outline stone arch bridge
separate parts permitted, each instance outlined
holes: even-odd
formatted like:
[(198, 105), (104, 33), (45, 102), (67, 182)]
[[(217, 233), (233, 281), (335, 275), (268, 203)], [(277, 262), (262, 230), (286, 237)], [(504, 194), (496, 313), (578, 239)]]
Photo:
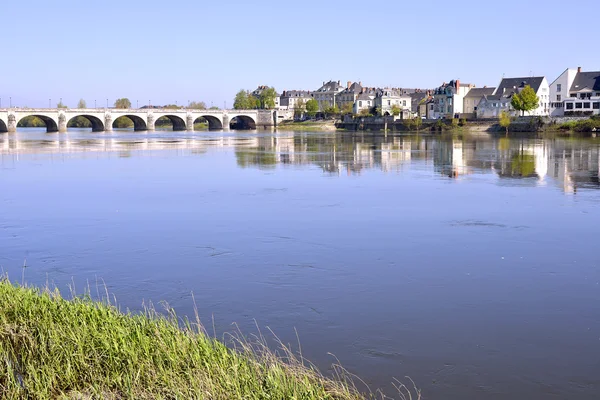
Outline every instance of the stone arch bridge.
[(208, 122), (210, 130), (229, 129), (230, 123), (234, 118), (243, 126), (249, 129), (273, 127), (277, 126), (277, 120), (284, 117), (276, 110), (205, 110), (183, 109), (113, 109), (109, 108), (101, 109), (47, 109), (12, 108), (8, 109), (0, 109), (0, 132), (15, 132), (18, 124), (25, 117), (36, 116), (44, 121), (48, 132), (65, 132), (70, 121), (77, 117), (84, 117), (90, 122), (93, 132), (112, 131), (114, 122), (117, 118), (125, 116), (133, 121), (135, 130), (142, 130), (153, 131), (157, 120), (162, 117), (168, 118), (172, 123), (173, 129), (178, 131), (193, 130), (194, 122), (203, 117)]

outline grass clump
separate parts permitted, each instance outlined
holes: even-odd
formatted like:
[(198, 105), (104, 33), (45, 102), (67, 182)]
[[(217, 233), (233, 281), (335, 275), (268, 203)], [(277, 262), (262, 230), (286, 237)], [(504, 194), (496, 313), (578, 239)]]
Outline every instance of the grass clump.
[(276, 353), (268, 349), (262, 336), (253, 343), (234, 335), (229, 346), (207, 335), (199, 323), (178, 319), (172, 310), (164, 316), (150, 309), (140, 314), (122, 313), (107, 301), (94, 301), (88, 296), (64, 299), (57, 290), (31, 288), (13, 284), (6, 279), (0, 281), (0, 399), (33, 399), (213, 399), (363, 399), (344, 371), (335, 367), (335, 378), (325, 378), (300, 356), (296, 356), (284, 345)]

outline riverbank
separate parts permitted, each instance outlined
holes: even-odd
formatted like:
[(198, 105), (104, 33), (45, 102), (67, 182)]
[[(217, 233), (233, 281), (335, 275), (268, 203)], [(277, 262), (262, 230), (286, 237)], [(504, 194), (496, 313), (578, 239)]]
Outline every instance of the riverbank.
[(62, 297), (57, 290), (52, 291), (14, 285), (5, 279), (0, 282), (0, 354), (4, 355), (0, 363), (0, 399), (37, 398), (136, 399), (176, 398), (219, 399), (364, 399), (339, 367), (335, 379), (325, 378), (300, 357), (282, 345), (277, 355), (265, 347), (264, 340), (251, 343), (240, 337), (233, 337), (230, 346), (208, 336), (198, 322), (183, 321), (170, 312), (168, 318), (150, 309), (143, 314), (124, 314), (108, 303), (92, 301), (87, 295), (68, 300)]
[(286, 121), (278, 124), (277, 129), (282, 130), (286, 130), (311, 131), (335, 131), (336, 127), (335, 120), (322, 120), (318, 121), (311, 120), (307, 121)]

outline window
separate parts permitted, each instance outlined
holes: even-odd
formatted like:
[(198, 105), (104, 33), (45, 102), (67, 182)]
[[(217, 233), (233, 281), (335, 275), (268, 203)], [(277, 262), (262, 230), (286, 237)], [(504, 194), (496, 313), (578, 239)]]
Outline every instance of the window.
[(403, 100), (403, 106), (406, 106), (406, 100)]
[(546, 92), (547, 90), (547, 88), (542, 88), (542, 92)]
[(573, 108), (573, 103), (566, 103), (566, 109), (568, 110), (572, 110)]
[(359, 107), (362, 107), (362, 101), (359, 101)]
[(600, 102), (594, 102), (593, 105), (593, 109), (597, 109), (596, 110), (600, 109)]
[(585, 93), (581, 93), (580, 95), (580, 99), (585, 99), (586, 98), (586, 94)]
[(596, 94), (596, 96), (600, 96), (600, 92), (596, 92), (595, 96)]
[(557, 101), (560, 102), (562, 97), (560, 96), (562, 95), (557, 95), (556, 98)]
[(561, 84), (557, 84), (556, 91), (560, 93), (562, 88), (562, 85)]
[(389, 99), (387, 102), (388, 106), (391, 105), (391, 101)]
[(589, 109), (591, 107), (591, 103), (589, 102), (584, 102), (583, 104), (583, 108), (585, 109)]
[(578, 109), (582, 109), (583, 105), (581, 102), (577, 102), (576, 104), (575, 102), (575, 108)]

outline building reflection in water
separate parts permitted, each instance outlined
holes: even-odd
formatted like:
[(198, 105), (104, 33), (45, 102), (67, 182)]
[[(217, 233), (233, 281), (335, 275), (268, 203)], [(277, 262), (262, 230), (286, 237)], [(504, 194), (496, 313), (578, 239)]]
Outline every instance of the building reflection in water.
[(452, 179), (458, 179), (473, 174), (493, 173), (502, 181), (519, 179), (521, 185), (536, 185), (556, 184), (566, 193), (576, 193), (578, 188), (599, 188), (600, 143), (590, 139), (527, 139), (495, 138), (485, 135), (473, 137), (443, 137), (430, 135), (412, 136), (359, 133), (311, 133), (209, 134), (194, 133), (132, 134), (101, 135), (86, 133), (50, 134), (35, 132), (0, 133), (0, 156), (3, 162), (28, 154), (69, 154), (73, 157), (103, 156), (134, 157), (158, 150), (175, 150), (185, 154), (201, 154), (216, 148), (234, 152), (237, 165), (244, 168), (273, 168), (300, 165), (312, 165), (320, 167), (327, 174), (339, 175), (344, 174), (355, 175), (375, 168), (386, 173), (398, 173), (408, 168), (428, 170)]

